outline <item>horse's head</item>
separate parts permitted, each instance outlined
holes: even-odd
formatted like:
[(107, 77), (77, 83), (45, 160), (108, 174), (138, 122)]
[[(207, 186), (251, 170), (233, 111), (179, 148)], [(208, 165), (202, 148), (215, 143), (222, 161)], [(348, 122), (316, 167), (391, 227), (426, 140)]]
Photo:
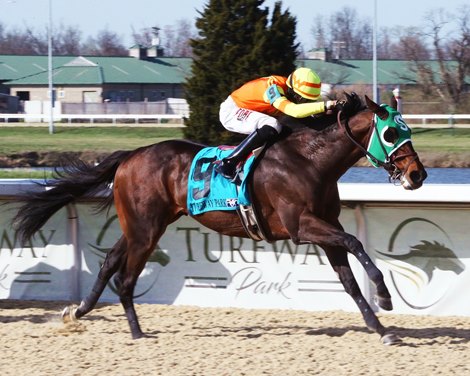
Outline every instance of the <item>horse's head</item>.
[(427, 176), (427, 174), (414, 149), (411, 142), (411, 131), (396, 108), (396, 104), (392, 107), (385, 105), (380, 106), (365, 96), (367, 108), (374, 113), (373, 128), (369, 138), (366, 155), (370, 162), (376, 167), (384, 167), (390, 175), (390, 181), (399, 181), (404, 188), (410, 190), (420, 188)]

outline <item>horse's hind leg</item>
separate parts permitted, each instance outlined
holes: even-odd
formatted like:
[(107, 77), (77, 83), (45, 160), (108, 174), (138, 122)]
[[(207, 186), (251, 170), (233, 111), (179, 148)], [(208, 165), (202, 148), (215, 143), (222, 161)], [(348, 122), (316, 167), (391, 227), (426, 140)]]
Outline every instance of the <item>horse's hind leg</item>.
[(347, 256), (347, 251), (342, 248), (334, 248), (324, 247), (325, 251), (330, 263), (337, 274), (345, 290), (353, 299), (361, 312), (367, 327), (380, 335), (383, 343), (386, 345), (391, 345), (400, 343), (401, 341), (398, 336), (393, 333), (387, 331), (385, 327), (380, 322), (363, 295), (352, 272)]
[[(166, 226), (156, 226), (152, 229), (138, 231), (139, 235), (135, 236), (129, 236), (127, 257), (115, 277), (115, 282), (118, 290), (120, 301), (123, 307), (130, 327), (132, 338), (137, 339), (144, 336), (139, 324), (133, 301), (134, 291), (138, 278), (144, 268), (147, 261), (154, 249), (156, 245)], [(157, 228), (161, 231), (156, 230)]]
[(66, 307), (62, 312), (62, 316), (65, 322), (69, 319), (74, 320), (78, 319), (82, 317), (93, 309), (98, 301), (108, 282), (113, 275), (118, 269), (123, 262), (127, 247), (126, 239), (122, 236), (119, 240), (107, 254), (99, 272), (98, 276), (91, 291), (78, 307), (70, 306)]

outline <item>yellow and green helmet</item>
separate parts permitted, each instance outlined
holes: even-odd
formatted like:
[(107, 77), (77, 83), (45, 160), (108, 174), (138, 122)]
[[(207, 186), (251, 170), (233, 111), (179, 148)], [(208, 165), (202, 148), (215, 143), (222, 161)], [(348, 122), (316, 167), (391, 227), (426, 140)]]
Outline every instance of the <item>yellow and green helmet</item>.
[(308, 68), (303, 67), (295, 70), (287, 79), (287, 86), (293, 90), (297, 94), (304, 98), (312, 101), (318, 99), (321, 93), (321, 80), (319, 76), (312, 70)]

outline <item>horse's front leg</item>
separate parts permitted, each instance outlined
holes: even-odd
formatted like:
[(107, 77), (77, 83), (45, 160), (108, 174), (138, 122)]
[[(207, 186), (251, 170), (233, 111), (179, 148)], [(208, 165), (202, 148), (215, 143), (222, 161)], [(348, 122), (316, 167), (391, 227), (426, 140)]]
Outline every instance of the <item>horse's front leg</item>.
[(344, 232), (342, 236), (345, 248), (354, 255), (364, 268), (370, 279), (376, 287), (375, 301), (380, 308), (389, 311), (393, 309), (393, 306), (390, 293), (384, 281), (382, 272), (378, 269), (364, 249), (362, 243), (357, 238), (352, 235)]
[(353, 299), (361, 312), (367, 327), (380, 335), (383, 344), (388, 345), (392, 345), (400, 343), (401, 341), (397, 335), (389, 331), (382, 325), (363, 295), (352, 272), (348, 259), (346, 250), (338, 247), (323, 247), (331, 265), (338, 276), (345, 290)]
[(364, 249), (362, 243), (354, 236), (343, 231), (341, 225), (333, 225), (309, 213), (303, 213), (300, 217), (296, 231), (290, 235), (295, 242), (309, 242), (317, 244), (323, 248), (328, 247), (336, 247), (343, 248), (350, 253), (354, 255), (364, 268), (369, 278), (376, 287), (376, 295), (375, 300), (379, 307), (388, 311), (393, 309), (391, 296), (385, 284), (382, 272), (378, 269)]

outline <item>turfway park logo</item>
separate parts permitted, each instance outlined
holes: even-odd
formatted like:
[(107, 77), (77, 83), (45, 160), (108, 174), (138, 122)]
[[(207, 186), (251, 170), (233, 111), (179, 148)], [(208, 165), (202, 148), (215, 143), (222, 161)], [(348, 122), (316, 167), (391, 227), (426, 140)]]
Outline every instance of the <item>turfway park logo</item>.
[[(420, 310), (428, 308), (436, 304), (444, 297), (457, 276), (465, 270), (465, 266), (458, 258), (452, 249), (452, 241), (446, 232), (437, 224), (427, 219), (415, 217), (410, 218), (399, 224), (393, 233), (389, 241), (387, 252), (375, 251), (377, 258), (383, 261), (388, 268), (392, 283), (398, 294), (405, 304), (414, 309)], [(417, 234), (428, 239), (416, 240)]]
[[(107, 254), (111, 249), (111, 247), (105, 247), (103, 244), (111, 227), (117, 219), (117, 215), (113, 215), (107, 220), (98, 234), (95, 245), (88, 243), (91, 252), (100, 258), (100, 268), (103, 263)], [(162, 266), (166, 266), (170, 261), (170, 257), (160, 249), (157, 245), (147, 261), (147, 266), (150, 263), (157, 263)], [(152, 267), (149, 267), (149, 276), (151, 280), (145, 284), (143, 291), (137, 291), (133, 298), (141, 297), (150, 291), (154, 286), (158, 280), (159, 274), (158, 272), (154, 272)], [(117, 288), (111, 280), (108, 285), (113, 292), (117, 295)], [(142, 273), (140, 277), (143, 277)]]

